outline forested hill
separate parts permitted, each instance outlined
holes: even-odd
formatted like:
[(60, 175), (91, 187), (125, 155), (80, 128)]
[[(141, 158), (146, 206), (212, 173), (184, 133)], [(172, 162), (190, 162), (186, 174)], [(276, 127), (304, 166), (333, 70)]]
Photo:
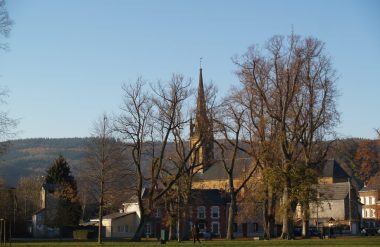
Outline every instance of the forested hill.
[(73, 170), (80, 165), (83, 160), (85, 153), (85, 148), (89, 138), (61, 138), (57, 139), (39, 138), (33, 139), (23, 139), (11, 141), (9, 142), (7, 152), (0, 157), (0, 177), (6, 180), (7, 184), (14, 186), (20, 177), (34, 175), (43, 175), (48, 167), (58, 155), (62, 154), (68, 161)]
[[(0, 178), (5, 179), (8, 185), (15, 186), (19, 178), (23, 176), (38, 175), (44, 175), (47, 168), (60, 153), (67, 159), (75, 176), (77, 168), (84, 162), (85, 148), (90, 138), (62, 138), (58, 139), (36, 138), (34, 139), (24, 139), (11, 141), (8, 146), (8, 150), (4, 155), (0, 156)], [(329, 159), (336, 159), (348, 174), (356, 178), (359, 188), (362, 184), (362, 181), (367, 180), (372, 175), (378, 174), (380, 177), (380, 143), (376, 141), (364, 139), (352, 139), (354, 138), (336, 141), (329, 155)]]

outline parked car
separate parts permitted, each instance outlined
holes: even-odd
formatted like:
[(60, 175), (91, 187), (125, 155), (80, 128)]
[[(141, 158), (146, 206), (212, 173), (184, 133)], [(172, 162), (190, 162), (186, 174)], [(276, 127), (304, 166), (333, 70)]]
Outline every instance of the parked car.
[(366, 236), (376, 236), (374, 235), (380, 234), (380, 233), (379, 233), (380, 229), (374, 228), (363, 228), (361, 232), (361, 235)]
[(321, 232), (320, 229), (311, 228), (310, 230), (309, 228), (309, 236), (315, 236), (320, 237), (321, 236)]
[(203, 231), (205, 232), (200, 232), (199, 236), (202, 238), (204, 238), (206, 240), (211, 240), (213, 236), (213, 235), (212, 233), (208, 231)]

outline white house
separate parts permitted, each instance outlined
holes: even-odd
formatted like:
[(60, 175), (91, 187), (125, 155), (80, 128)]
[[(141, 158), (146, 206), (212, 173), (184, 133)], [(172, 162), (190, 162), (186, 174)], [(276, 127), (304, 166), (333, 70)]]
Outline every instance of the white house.
[[(139, 223), (139, 219), (136, 212), (125, 213), (123, 212), (119, 212), (103, 216), (102, 222), (103, 230), (103, 236), (107, 238), (132, 238), (137, 229)], [(90, 222), (98, 222), (100, 219), (94, 219)]]

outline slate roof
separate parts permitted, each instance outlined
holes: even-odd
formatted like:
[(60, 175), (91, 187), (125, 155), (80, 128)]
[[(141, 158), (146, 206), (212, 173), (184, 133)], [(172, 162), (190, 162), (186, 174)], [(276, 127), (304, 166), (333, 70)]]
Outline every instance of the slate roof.
[(321, 199), (330, 200), (341, 200), (347, 197), (349, 192), (349, 186), (348, 182), (340, 182), (342, 183), (325, 184), (321, 184), (317, 185), (318, 192)]
[(322, 172), (321, 177), (325, 177), (342, 178), (350, 178), (350, 177), (344, 170), (336, 160), (329, 160), (324, 164)]
[[(228, 175), (226, 172), (222, 161), (217, 161), (202, 173), (197, 173), (194, 177), (194, 181), (211, 180), (223, 180), (228, 179)], [(235, 178), (239, 178), (244, 172), (248, 172), (250, 170), (252, 163), (252, 159), (248, 158), (238, 158), (235, 164), (233, 176)]]
[(192, 189), (191, 194), (191, 198), (190, 202), (192, 205), (196, 205), (200, 204), (205, 205), (220, 205), (225, 204), (229, 202), (229, 196), (224, 191), (215, 189)]

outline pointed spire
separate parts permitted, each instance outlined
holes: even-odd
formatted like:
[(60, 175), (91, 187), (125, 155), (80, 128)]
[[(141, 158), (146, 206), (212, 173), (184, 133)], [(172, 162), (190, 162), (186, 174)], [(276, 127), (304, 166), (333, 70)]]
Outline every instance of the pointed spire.
[(200, 68), (199, 73), (199, 82), (198, 89), (197, 106), (196, 117), (197, 121), (204, 121), (206, 120), (205, 117), (207, 118), (206, 106), (206, 102), (204, 90), (203, 79), (202, 72), (202, 68)]

